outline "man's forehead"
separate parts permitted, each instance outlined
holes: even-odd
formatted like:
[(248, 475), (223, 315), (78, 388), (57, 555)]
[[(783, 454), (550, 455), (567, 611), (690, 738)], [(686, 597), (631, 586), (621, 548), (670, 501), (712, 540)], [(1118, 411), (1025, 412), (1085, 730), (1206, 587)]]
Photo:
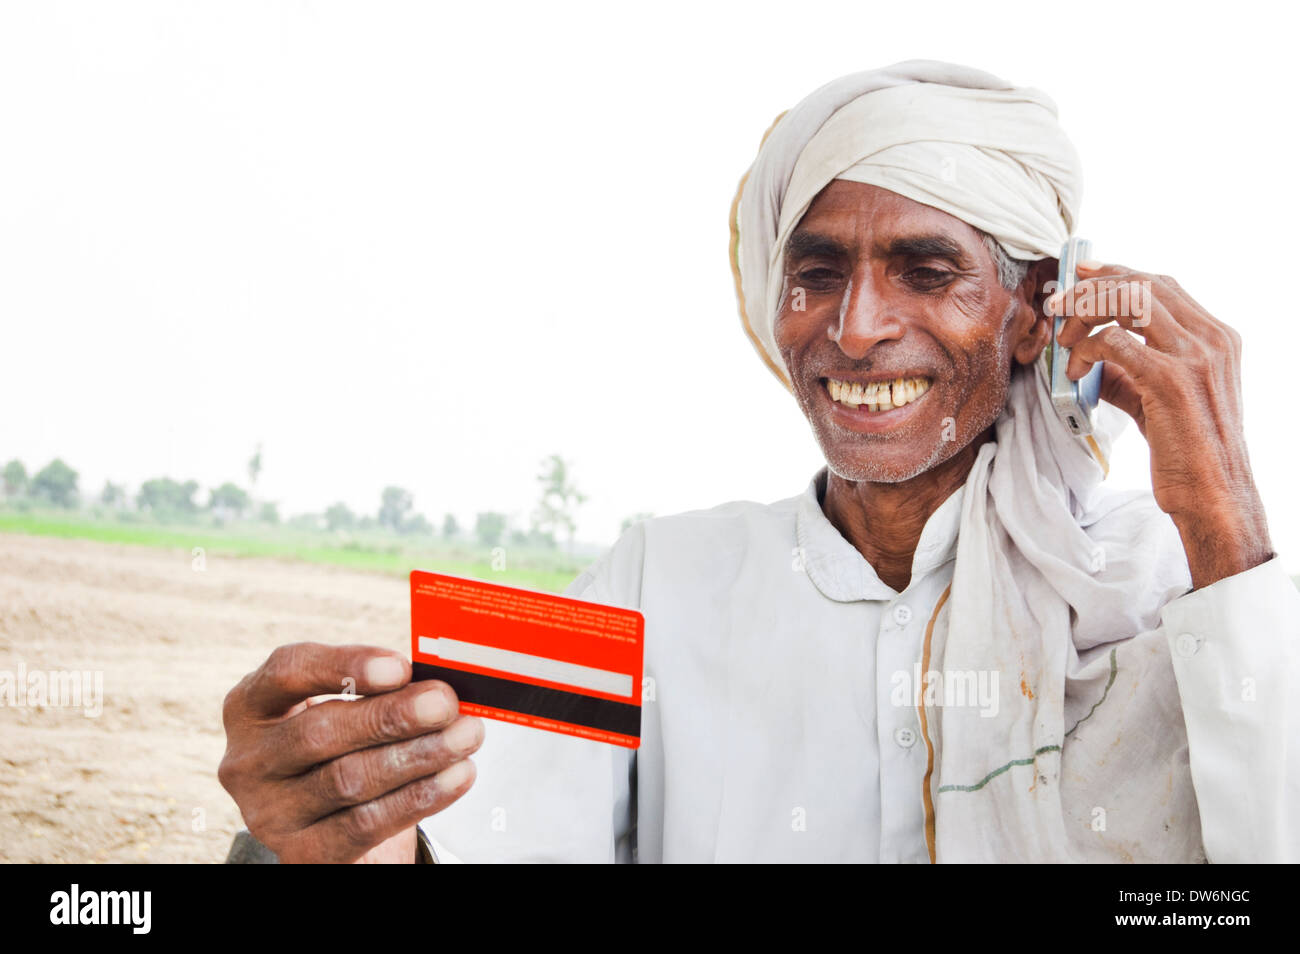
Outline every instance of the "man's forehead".
[(817, 197), (791, 233), (786, 245), (786, 254), (807, 254), (815, 245), (837, 244), (846, 249), (869, 246), (879, 254), (901, 242), (914, 243), (919, 240), (935, 240), (936, 252), (955, 252), (979, 242), (979, 235), (970, 225), (943, 211), (874, 185), (835, 179)]

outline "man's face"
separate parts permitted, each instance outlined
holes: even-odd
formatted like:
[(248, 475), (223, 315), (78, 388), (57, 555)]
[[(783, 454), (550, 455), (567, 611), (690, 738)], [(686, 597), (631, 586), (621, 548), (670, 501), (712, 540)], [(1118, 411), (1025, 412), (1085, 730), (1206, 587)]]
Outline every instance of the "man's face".
[(1005, 406), (1013, 357), (1025, 363), (1037, 356), (1046, 338), (1046, 323), (1032, 308), (1034, 271), (1014, 294), (1000, 285), (995, 261), (976, 230), (951, 215), (876, 186), (836, 179), (817, 196), (786, 244), (784, 284), (774, 337), (792, 379), (794, 391), (833, 472), (850, 481), (895, 482), (911, 479), (950, 458), (990, 426)]

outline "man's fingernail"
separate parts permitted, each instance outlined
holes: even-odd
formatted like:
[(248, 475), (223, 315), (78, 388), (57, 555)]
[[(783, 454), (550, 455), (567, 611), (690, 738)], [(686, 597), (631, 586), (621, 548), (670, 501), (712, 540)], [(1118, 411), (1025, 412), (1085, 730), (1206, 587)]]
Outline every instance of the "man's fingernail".
[(392, 657), (379, 657), (369, 661), (365, 667), (365, 675), (368, 685), (377, 689), (390, 688), (400, 686), (405, 676), (405, 668), (400, 661)]
[(445, 693), (438, 689), (431, 689), (419, 695), (414, 702), (414, 709), (416, 718), (422, 725), (435, 725), (447, 720), (452, 715)]
[(435, 784), (445, 792), (453, 791), (471, 778), (475, 770), (473, 764), (467, 760), (463, 760), (448, 767), (434, 776)]
[(1104, 266), (1100, 261), (1089, 259), (1078, 261), (1078, 268), (1088, 270), (1096, 270)]
[(482, 740), (482, 724), (479, 720), (462, 718), (454, 723), (442, 733), (444, 743), (453, 753), (466, 753)]

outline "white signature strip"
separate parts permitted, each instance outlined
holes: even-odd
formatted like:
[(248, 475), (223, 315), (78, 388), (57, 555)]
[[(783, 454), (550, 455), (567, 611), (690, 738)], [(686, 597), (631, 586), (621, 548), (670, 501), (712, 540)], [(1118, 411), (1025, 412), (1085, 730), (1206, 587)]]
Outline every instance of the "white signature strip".
[(633, 680), (631, 675), (609, 671), (534, 655), (443, 637), (419, 637), (418, 644), (419, 651), (445, 660), (492, 669), (519, 676), (559, 683), (574, 687), (632, 698)]

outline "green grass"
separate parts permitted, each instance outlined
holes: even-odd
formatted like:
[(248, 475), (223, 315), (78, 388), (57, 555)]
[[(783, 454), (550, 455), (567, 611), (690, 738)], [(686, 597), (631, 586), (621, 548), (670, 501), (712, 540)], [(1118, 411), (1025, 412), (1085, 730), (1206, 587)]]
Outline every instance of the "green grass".
[[(95, 516), (81, 512), (0, 510), (0, 532), (16, 533), (189, 550), (200, 546), (209, 554), (231, 557), (262, 557), (297, 560), (402, 576), (414, 569), (431, 570), (560, 593), (590, 561), (551, 551), (506, 546), (507, 567), (503, 570), (492, 569), (490, 550), (465, 543), (450, 543), (433, 539), (418, 546), (401, 537), (380, 534), (358, 535), (346, 542), (325, 533), (247, 524), (230, 527), (156, 523)], [(1300, 575), (1292, 579), (1300, 589)]]
[(230, 557), (261, 557), (305, 561), (405, 577), (413, 569), (431, 570), (554, 592), (562, 591), (589, 562), (554, 551), (505, 546), (506, 569), (494, 570), (490, 548), (431, 539), (417, 544), (397, 536), (374, 533), (343, 539), (323, 532), (247, 524), (223, 527), (194, 524), (167, 524), (93, 516), (84, 512), (31, 511), (0, 511), (0, 532), (15, 533), (122, 544), (190, 550), (201, 546), (206, 554)]

